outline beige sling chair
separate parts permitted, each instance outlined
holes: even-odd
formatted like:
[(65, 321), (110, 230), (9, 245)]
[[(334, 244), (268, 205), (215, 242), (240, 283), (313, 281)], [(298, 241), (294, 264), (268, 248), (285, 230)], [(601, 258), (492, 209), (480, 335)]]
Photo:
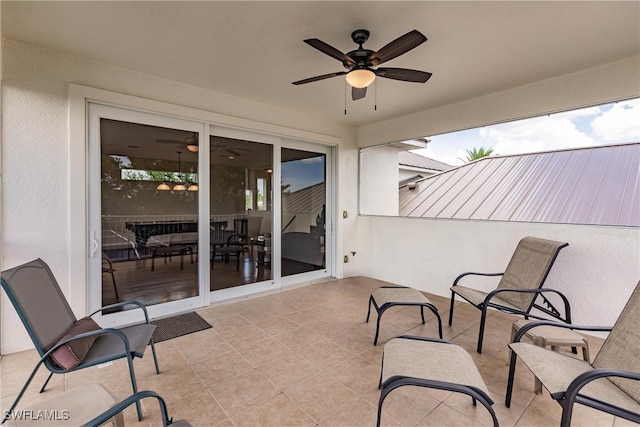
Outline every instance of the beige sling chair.
[[(570, 427), (574, 404), (579, 403), (640, 424), (640, 283), (638, 283), (613, 328), (607, 327), (578, 326), (547, 321), (533, 322), (522, 327), (509, 346), (512, 350), (505, 402), (506, 406), (510, 408), (517, 358), (520, 358), (552, 396), (562, 407), (561, 426)], [(611, 331), (601, 349), (592, 363), (524, 342), (519, 341), (533, 327), (547, 325), (581, 331)]]

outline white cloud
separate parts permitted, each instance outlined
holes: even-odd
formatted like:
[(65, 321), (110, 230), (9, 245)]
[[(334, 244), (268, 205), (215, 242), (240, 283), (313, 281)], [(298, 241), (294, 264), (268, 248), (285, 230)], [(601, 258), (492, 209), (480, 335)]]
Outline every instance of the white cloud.
[(595, 135), (601, 138), (603, 142), (636, 142), (640, 141), (640, 98), (634, 100), (615, 103), (612, 108), (604, 112), (593, 120), (590, 125)]
[(594, 144), (593, 138), (577, 129), (574, 123), (565, 114), (539, 117), (530, 119), (496, 125), (483, 128), (480, 133), (486, 141), (485, 148), (493, 147), (495, 153), (501, 155), (518, 154), (569, 148), (589, 146)]

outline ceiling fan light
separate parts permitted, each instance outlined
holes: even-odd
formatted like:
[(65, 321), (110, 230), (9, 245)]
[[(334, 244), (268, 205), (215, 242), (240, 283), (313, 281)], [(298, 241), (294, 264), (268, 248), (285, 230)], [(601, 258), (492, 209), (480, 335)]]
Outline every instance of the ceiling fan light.
[(173, 191), (182, 191), (186, 190), (186, 188), (181, 182), (173, 187)]
[(374, 72), (370, 70), (366, 69), (357, 69), (349, 72), (346, 76), (346, 80), (352, 87), (359, 88), (365, 88), (372, 84), (376, 76)]
[(198, 185), (194, 183), (188, 186), (187, 191), (198, 191), (199, 189)]
[(199, 151), (199, 146), (196, 144), (189, 144), (185, 147), (191, 152), (195, 152), (194, 153)]
[(167, 191), (171, 189), (169, 185), (168, 184), (163, 182), (164, 183), (159, 184), (156, 188), (158, 190), (163, 191)]

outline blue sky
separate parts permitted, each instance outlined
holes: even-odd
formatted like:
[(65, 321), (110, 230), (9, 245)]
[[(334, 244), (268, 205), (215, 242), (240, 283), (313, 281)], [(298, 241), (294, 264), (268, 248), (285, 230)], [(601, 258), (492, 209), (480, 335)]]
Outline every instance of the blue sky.
[(640, 99), (623, 101), (511, 122), (440, 135), (430, 136), (431, 142), (427, 148), (413, 151), (419, 154), (453, 165), (460, 165), (464, 163), (461, 159), (466, 157), (466, 150), (480, 147), (494, 149), (494, 153), (504, 155), (525, 153), (630, 142), (640, 142)]

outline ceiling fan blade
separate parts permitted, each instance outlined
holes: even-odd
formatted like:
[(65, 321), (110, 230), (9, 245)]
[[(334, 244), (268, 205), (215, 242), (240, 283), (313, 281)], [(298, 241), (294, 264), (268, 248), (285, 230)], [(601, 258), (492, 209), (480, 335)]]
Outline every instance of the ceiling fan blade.
[(409, 82), (425, 83), (432, 75), (432, 73), (417, 70), (400, 68), (379, 68), (374, 71), (376, 75), (382, 77), (397, 80)]
[(313, 82), (323, 80), (325, 79), (334, 77), (347, 74), (346, 70), (340, 72), (330, 73), (301, 80), (294, 82), (292, 82), (292, 84), (297, 85), (299, 85)]
[(371, 55), (370, 63), (375, 66), (395, 58), (407, 52), (428, 40), (423, 34), (416, 30), (413, 30), (389, 43), (376, 52)]
[(349, 66), (354, 66), (356, 65), (355, 61), (342, 52), (322, 41), (318, 39), (314, 38), (305, 40), (303, 41), (318, 50), (340, 61)]
[(367, 88), (358, 88), (352, 87), (352, 99), (353, 101), (361, 99), (365, 97), (366, 95)]
[(240, 155), (242, 154), (234, 150), (227, 148), (226, 151), (230, 154), (236, 157), (242, 156)]
[(156, 139), (156, 142), (161, 143), (165, 143), (180, 144), (184, 144), (184, 141), (177, 140), (163, 139)]

